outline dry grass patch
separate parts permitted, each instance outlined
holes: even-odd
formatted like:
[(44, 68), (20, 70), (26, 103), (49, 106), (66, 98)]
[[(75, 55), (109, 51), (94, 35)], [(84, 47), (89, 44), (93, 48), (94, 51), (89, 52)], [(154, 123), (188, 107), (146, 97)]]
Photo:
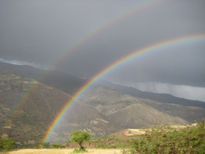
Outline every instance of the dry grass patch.
[[(73, 154), (73, 149), (24, 149), (20, 150), (9, 152), (6, 154)], [(118, 149), (87, 149), (87, 152), (83, 152), (83, 154), (121, 154), (122, 152), (122, 150)], [(81, 153), (76, 153), (79, 154)]]

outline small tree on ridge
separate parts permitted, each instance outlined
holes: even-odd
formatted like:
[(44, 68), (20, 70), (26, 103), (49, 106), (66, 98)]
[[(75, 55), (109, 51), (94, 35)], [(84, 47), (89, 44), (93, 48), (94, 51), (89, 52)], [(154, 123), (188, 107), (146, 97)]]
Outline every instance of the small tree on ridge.
[(89, 140), (91, 135), (90, 134), (89, 132), (81, 131), (80, 130), (72, 132), (70, 136), (70, 140), (73, 142), (77, 142), (79, 145), (81, 150), (85, 150), (85, 149), (82, 144), (84, 140), (85, 141), (88, 141)]

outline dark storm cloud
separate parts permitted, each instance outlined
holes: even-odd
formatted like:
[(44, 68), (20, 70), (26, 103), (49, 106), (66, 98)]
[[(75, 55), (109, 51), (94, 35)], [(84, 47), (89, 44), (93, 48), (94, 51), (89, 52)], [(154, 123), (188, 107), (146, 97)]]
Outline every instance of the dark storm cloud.
[(160, 82), (176, 84), (176, 85), (180, 84), (196, 86), (205, 86), (205, 77), (204, 64), (205, 64), (204, 60), (205, 54), (204, 50), (205, 48), (205, 39), (202, 40), (188, 41), (184, 43), (180, 44), (174, 46), (166, 47), (153, 51), (149, 51), (137, 56), (132, 60), (125, 63), (120, 67), (115, 70), (108, 75), (108, 79), (112, 79), (110, 80), (115, 81), (121, 82), (119, 81), (140, 82)]
[[(132, 51), (148, 46), (154, 43), (190, 34), (200, 33), (205, 31), (204, 9), (203, 8), (204, 1), (179, 1), (181, 2), (173, 1), (165, 1), (158, 6), (150, 9), (139, 12), (127, 18), (116, 25), (112, 26), (99, 36), (91, 40), (84, 46), (76, 52), (72, 59), (67, 59), (68, 61), (63, 63), (66, 69), (83, 76), (93, 75), (116, 60)], [(200, 42), (195, 46), (189, 46), (189, 48), (174, 48), (173, 51), (166, 51), (164, 55), (160, 53), (155, 55), (151, 54), (149, 58), (144, 58), (134, 65), (130, 65), (113, 75), (113, 80), (144, 81), (150, 81), (165, 82), (179, 84), (193, 84), (197, 82), (197, 86), (205, 82), (205, 74), (203, 70), (205, 53), (204, 51), (205, 47), (203, 46), (204, 42)], [(76, 67), (68, 67), (73, 65), (74, 63)]]
[(105, 1), (101, 2), (94, 0), (77, 0), (68, 0), (70, 1), (62, 0), (18, 0), (20, 1), (12, 0), (0, 0), (0, 23), (1, 21), (0, 30), (0, 44), (1, 48), (0, 50), (2, 58), (24, 60), (50, 64), (59, 56), (64, 52), (77, 40), (94, 28), (111, 18), (126, 10), (130, 7), (132, 7), (133, 2), (127, 3), (122, 1), (117, 3), (117, 5), (113, 2)]
[[(49, 0), (37, 1), (25, 0), (14, 1), (0, 0), (0, 20), (2, 24), (0, 26), (0, 57), (15, 60), (19, 60), (50, 65), (72, 45), (77, 40), (103, 23), (109, 20), (123, 12), (137, 6), (137, 2), (132, 0), (121, 1), (75, 0), (68, 1), (64, 0)], [(79, 47), (71, 54), (58, 64), (56, 68), (66, 72), (80, 76), (91, 77), (105, 67), (109, 65), (119, 58), (129, 53), (134, 50), (142, 48), (154, 43), (181, 36), (205, 32), (205, 20), (204, 16), (205, 12), (204, 8), (205, 4), (204, 0), (165, 0), (159, 2), (140, 11), (136, 12), (114, 24), (109, 26), (105, 29)], [(196, 50), (194, 50), (194, 45), (187, 48), (183, 47), (177, 48), (173, 48), (174, 51), (167, 51), (165, 55), (161, 54), (152, 54), (148, 57), (144, 57), (137, 62), (130, 65), (110, 76), (110, 80), (148, 81), (152, 81), (173, 83), (180, 84), (192, 84), (205, 82), (205, 74), (202, 67), (205, 66), (204, 56), (204, 43), (197, 43)]]

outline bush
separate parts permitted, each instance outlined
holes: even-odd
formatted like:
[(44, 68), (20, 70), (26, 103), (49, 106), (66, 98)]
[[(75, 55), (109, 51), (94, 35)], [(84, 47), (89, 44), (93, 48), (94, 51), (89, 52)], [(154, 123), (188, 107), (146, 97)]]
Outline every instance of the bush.
[(152, 131), (148, 132), (143, 136), (134, 141), (132, 153), (165, 153), (169, 154), (174, 153), (205, 153), (205, 123), (203, 122), (199, 124), (195, 127), (191, 127), (179, 130), (171, 129), (173, 128), (164, 127), (160, 128), (152, 129)]
[(44, 143), (40, 143), (40, 148), (50, 148), (51, 146), (49, 142), (42, 142)]
[(10, 150), (16, 148), (15, 145), (15, 141), (10, 138), (1, 138), (0, 136), (0, 150)]
[(54, 148), (58, 149), (61, 148), (65, 148), (65, 146), (57, 144), (52, 144), (51, 147)]

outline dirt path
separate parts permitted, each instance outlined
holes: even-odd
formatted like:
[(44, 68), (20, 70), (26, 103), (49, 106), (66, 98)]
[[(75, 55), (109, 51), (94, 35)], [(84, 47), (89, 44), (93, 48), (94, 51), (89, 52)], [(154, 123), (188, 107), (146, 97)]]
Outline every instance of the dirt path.
[[(74, 149), (23, 149), (21, 150), (19, 150), (6, 153), (8, 154), (72, 154), (73, 150)], [(83, 154), (121, 154), (122, 152), (122, 150), (118, 149), (88, 149), (88, 152), (84, 152)]]

